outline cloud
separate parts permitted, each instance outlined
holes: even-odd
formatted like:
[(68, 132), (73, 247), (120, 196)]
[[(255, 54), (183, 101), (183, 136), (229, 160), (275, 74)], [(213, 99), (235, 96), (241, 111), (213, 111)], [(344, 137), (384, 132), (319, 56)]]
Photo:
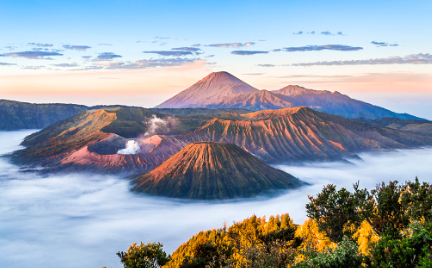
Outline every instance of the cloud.
[[(295, 224), (301, 224), (306, 218), (305, 204), (309, 202), (307, 195), (315, 195), (321, 192), (323, 185), (335, 184), (339, 190), (343, 187), (352, 192), (352, 183), (360, 181), (360, 188), (374, 189), (377, 183), (382, 181), (397, 180), (401, 182), (414, 179), (417, 175), (421, 181), (431, 182), (432, 174), (430, 167), (432, 149), (416, 149), (379, 153), (361, 154), (363, 161), (355, 160), (353, 164), (335, 163), (307, 163), (303, 165), (274, 166), (312, 184), (292, 191), (284, 191), (281, 195), (271, 198), (251, 198), (232, 201), (203, 201), (197, 202), (149, 196), (130, 192), (129, 181), (120, 176), (79, 173), (62, 174), (58, 173), (50, 173), (43, 175), (22, 171), (17, 167), (0, 158), (1, 194), (0, 204), (2, 208), (0, 249), (2, 248), (2, 267), (58, 267), (59, 259), (76, 267), (122, 267), (115, 252), (125, 250), (134, 242), (140, 242), (142, 238), (144, 243), (158, 241), (164, 244), (164, 251), (170, 253), (201, 230), (211, 229), (223, 226), (224, 222), (240, 221), (254, 214), (258, 217), (289, 213)], [(1, 153), (9, 153), (12, 145), (18, 149), (18, 145), (30, 131), (14, 132), (0, 132), (0, 145)], [(49, 252), (55, 257), (47, 258), (44, 252)]]
[(25, 66), (21, 68), (23, 69), (36, 70), (45, 68), (47, 67), (42, 65), (40, 66)]
[(83, 59), (89, 59), (93, 56), (82, 56)]
[(86, 51), (86, 50), (91, 48), (90, 46), (80, 45), (63, 45), (63, 48), (71, 50), (80, 51)]
[(263, 73), (246, 73), (242, 75), (258, 76), (265, 74)]
[(193, 44), (192, 46), (199, 47), (202, 45), (198, 43), (197, 44)]
[[(50, 56), (62, 56), (64, 55), (56, 52), (37, 51), (25, 51), (23, 52), (19, 52), (5, 53), (4, 55), (8, 56), (17, 57), (21, 57), (29, 59), (51, 59)], [(44, 58), (47, 57), (49, 58)]]
[(188, 51), (143, 51), (143, 53), (152, 53), (157, 54), (163, 56), (174, 56), (178, 57), (181, 56), (192, 55), (192, 52)]
[(257, 66), (262, 67), (274, 67), (277, 65), (271, 64), (257, 64)]
[(110, 61), (115, 58), (121, 58), (122, 56), (114, 54), (115, 53), (109, 52), (102, 52), (104, 53), (100, 53), (93, 61)]
[(380, 42), (372, 41), (371, 44), (378, 46), (376, 47), (394, 46), (398, 46), (398, 44), (397, 43), (391, 44), (389, 44), (385, 42)]
[(334, 35), (329, 31), (324, 31), (320, 33), (323, 35)]
[(0, 62), (0, 66), (9, 66), (16, 65), (18, 64), (10, 63)]
[(262, 54), (266, 54), (269, 52), (267, 51), (251, 51), (239, 50), (235, 50), (237, 51), (233, 51), (230, 53), (236, 55), (240, 55), (244, 56), (247, 55)]
[(361, 47), (356, 47), (344, 45), (308, 45), (310, 46), (296, 47), (287, 47), (282, 49), (288, 52), (292, 52), (317, 51), (327, 50), (344, 51), (355, 51), (364, 49)]
[(142, 69), (162, 67), (167, 67), (180, 66), (187, 63), (191, 63), (200, 60), (198, 59), (193, 59), (178, 58), (174, 59), (162, 59), (138, 60), (134, 62), (99, 62), (95, 63), (93, 67), (97, 67), (101, 68), (105, 67), (105, 69)]
[(112, 44), (108, 43), (101, 43), (97, 45), (101, 46), (112, 46)]
[(155, 37), (156, 39), (165, 40), (170, 39), (170, 37), (162, 37), (157, 36)]
[(69, 67), (67, 68), (72, 67), (78, 67), (79, 65), (75, 63), (62, 63), (58, 64), (53, 64), (53, 66), (60, 67)]
[(178, 50), (182, 51), (197, 52), (201, 50), (201, 49), (194, 47), (180, 47), (178, 48), (172, 48), (172, 50)]
[(396, 56), (392, 57), (361, 60), (335, 61), (326, 61), (307, 63), (297, 63), (291, 65), (295, 66), (317, 66), (322, 65), (326, 66), (337, 65), (370, 65), (393, 64), (432, 64), (432, 55), (428, 54), (418, 54), (413, 54), (402, 57)]
[(40, 47), (52, 47), (53, 45), (54, 44), (39, 43), (28, 43), (28, 45), (30, 45)]
[(255, 44), (254, 42), (248, 42), (244, 43), (227, 43), (211, 44), (207, 46), (216, 47), (228, 48), (232, 47), (236, 48), (241, 47), (247, 47), (251, 46)]
[(95, 63), (94, 64), (94, 65), (99, 66), (104, 66), (108, 67), (117, 66), (121, 66), (125, 64), (122, 62), (97, 62)]
[[(343, 36), (346, 34), (344, 34), (340, 31), (339, 31), (335, 33), (328, 31), (323, 31), (319, 33), (319, 34), (323, 35), (331, 36), (338, 35)], [(307, 32), (301, 31), (297, 31), (299, 32), (295, 32), (292, 34), (297, 35), (308, 34), (313, 35), (317, 33), (314, 31)]]

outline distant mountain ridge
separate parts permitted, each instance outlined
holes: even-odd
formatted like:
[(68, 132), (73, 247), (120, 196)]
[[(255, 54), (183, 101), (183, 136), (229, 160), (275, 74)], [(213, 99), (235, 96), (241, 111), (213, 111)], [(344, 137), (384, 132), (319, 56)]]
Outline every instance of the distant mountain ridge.
[(381, 107), (357, 100), (351, 98), (338, 92), (332, 92), (324, 90), (317, 90), (309, 89), (296, 85), (297, 86), (290, 85), (275, 91), (259, 90), (240, 80), (227, 72), (214, 72), (205, 77), (190, 87), (161, 104), (156, 108), (180, 108), (191, 107), (224, 108), (241, 108), (255, 111), (269, 109), (276, 109), (305, 106), (315, 110), (342, 116), (348, 118), (356, 118), (363, 117), (369, 119), (375, 119), (383, 117), (393, 117), (401, 119), (422, 119), (405, 113), (396, 113)]
[(6, 100), (0, 100), (0, 130), (34, 129), (42, 129), (58, 121), (75, 115), (82, 111), (88, 110), (89, 108), (83, 105), (54, 103), (52, 104), (38, 104), (14, 101)]

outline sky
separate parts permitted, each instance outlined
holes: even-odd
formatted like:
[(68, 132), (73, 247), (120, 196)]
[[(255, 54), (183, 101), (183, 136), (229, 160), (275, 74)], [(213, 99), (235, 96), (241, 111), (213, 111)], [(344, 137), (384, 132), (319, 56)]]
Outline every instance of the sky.
[(190, 86), (210, 73), (216, 71), (227, 71), (259, 89), (275, 90), (291, 84), (319, 90), (336, 91), (399, 112), (406, 112), (432, 120), (432, 36), (427, 32), (432, 26), (432, 2), (428, 0), (404, 1), (208, 1), (79, 0), (71, 1), (36, 0), (30, 1), (19, 0), (13, 1), (0, 0), (0, 21), (2, 37), (0, 41), (0, 98), (32, 102), (61, 102), (91, 105), (102, 104), (120, 104), (153, 107)]

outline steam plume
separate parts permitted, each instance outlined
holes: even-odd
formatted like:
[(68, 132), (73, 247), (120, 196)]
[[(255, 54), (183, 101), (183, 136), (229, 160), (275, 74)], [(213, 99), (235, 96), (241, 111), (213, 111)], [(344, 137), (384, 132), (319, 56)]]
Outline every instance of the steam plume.
[(128, 142), (126, 144), (126, 148), (122, 149), (117, 152), (119, 154), (136, 154), (140, 151), (140, 147), (136, 141), (134, 140), (128, 140)]

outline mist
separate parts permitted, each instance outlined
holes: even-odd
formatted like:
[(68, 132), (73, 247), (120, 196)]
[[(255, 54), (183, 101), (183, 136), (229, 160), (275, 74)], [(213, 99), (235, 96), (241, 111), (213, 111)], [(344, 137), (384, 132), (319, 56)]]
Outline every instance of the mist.
[[(432, 182), (432, 148), (360, 154), (361, 160), (352, 161), (352, 164), (340, 163), (324, 163), (306, 164), (302, 166), (275, 166), (311, 184), (300, 189), (288, 191), (274, 198), (262, 197), (232, 201), (209, 202), (205, 201), (188, 201), (147, 196), (130, 192), (128, 181), (119, 176), (99, 175), (81, 173), (46, 175), (23, 172), (3, 158), (0, 159), (0, 267), (123, 267), (115, 253), (126, 249), (134, 242), (160, 242), (164, 244), (164, 248), (169, 254), (198, 231), (222, 227), (225, 221), (230, 224), (234, 221), (239, 221), (254, 214), (258, 216), (289, 213), (295, 223), (300, 224), (306, 219), (305, 205), (308, 201), (307, 195), (315, 195), (320, 192), (323, 186), (329, 183), (352, 190), (352, 184), (360, 180), (360, 187), (370, 189), (382, 181), (398, 180), (402, 182), (409, 180), (414, 180), (417, 175), (421, 181)], [(22, 139), (33, 131), (15, 131), (13, 132), (0, 132), (0, 154), (17, 150)]]

